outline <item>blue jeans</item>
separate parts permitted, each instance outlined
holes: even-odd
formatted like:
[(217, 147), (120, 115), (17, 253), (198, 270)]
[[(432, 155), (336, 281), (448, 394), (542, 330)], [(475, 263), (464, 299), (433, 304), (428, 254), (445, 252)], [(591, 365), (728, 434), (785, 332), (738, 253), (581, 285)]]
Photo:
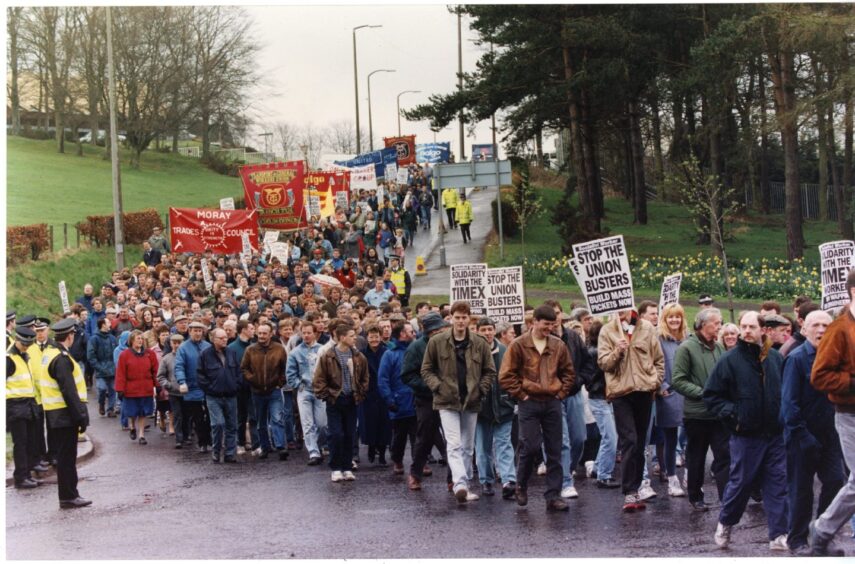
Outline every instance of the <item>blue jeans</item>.
[(719, 519), (720, 524), (731, 526), (739, 522), (745, 510), (754, 485), (758, 477), (762, 477), (763, 506), (767, 517), (769, 538), (771, 540), (788, 533), (786, 456), (782, 435), (770, 438), (738, 436), (730, 437), (730, 477), (724, 492)]
[(278, 450), (285, 449), (284, 436), (285, 432), (284, 425), (284, 411), (283, 398), (281, 389), (277, 389), (266, 395), (253, 392), (252, 397), (256, 412), (261, 450), (271, 451), (271, 437), (273, 447)]
[(580, 392), (563, 400), (564, 418), (562, 426), (563, 438), (562, 442), (561, 459), (563, 475), (562, 489), (574, 486), (573, 472), (581, 458), (587, 436), (587, 430), (584, 415), (584, 398)]
[(687, 442), (687, 436), (684, 425), (680, 425), (678, 428), (678, 437), (677, 448), (676, 453), (683, 456), (686, 448)]
[(607, 480), (611, 478), (614, 470), (617, 448), (617, 434), (613, 409), (610, 403), (603, 399), (589, 399), (589, 406), (594, 417), (601, 436), (600, 444), (595, 463), (598, 480)]
[(422, 223), (427, 226), (428, 229), (430, 229), (431, 223), (431, 208), (427, 207), (420, 207), (420, 214)]
[(285, 439), (286, 443), (291, 443), (295, 442), (295, 432), (294, 409), (294, 394), (292, 390), (283, 390)]
[(235, 456), (237, 441), (237, 397), (220, 397), (206, 396), (206, 402), (208, 410), (212, 435), (212, 450), (214, 455), (219, 456), (224, 441), (224, 451), (226, 456)]
[(103, 406), (106, 402), (108, 411), (115, 409), (117, 397), (114, 386), (115, 380), (114, 378), (104, 378), (98, 377), (96, 380), (96, 387), (98, 391), (98, 402), (99, 406)]
[(305, 447), (310, 457), (321, 456), (319, 444), (325, 441), (327, 422), (326, 404), (322, 401), (318, 400), (310, 390), (300, 390), (297, 395), (298, 399), (298, 405), (303, 433), (303, 438)]
[(502, 423), (485, 422), (478, 418), (476, 426), (475, 445), (477, 465), (481, 484), (491, 484), (495, 482), (494, 463), (502, 483), (516, 482), (516, 473), (514, 465), (514, 452), (511, 439), (512, 420)]

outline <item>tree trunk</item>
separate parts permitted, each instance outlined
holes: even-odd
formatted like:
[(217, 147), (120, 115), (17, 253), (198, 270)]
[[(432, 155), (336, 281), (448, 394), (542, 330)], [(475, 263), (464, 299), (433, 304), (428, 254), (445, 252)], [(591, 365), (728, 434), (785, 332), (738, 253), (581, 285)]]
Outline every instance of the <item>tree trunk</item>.
[(767, 112), (767, 102), (765, 84), (765, 74), (763, 71), (762, 59), (759, 62), (758, 90), (760, 114), (760, 157), (759, 155), (760, 209), (764, 215), (770, 214), (771, 202), (771, 192), (769, 176), (768, 147)]
[(651, 125), (652, 129), (655, 169), (655, 182), (662, 201), (666, 201), (665, 186), (662, 181), (664, 177), (664, 166), (663, 153), (661, 139), (661, 121), (659, 113), (659, 109), (658, 92), (652, 95), (650, 100), (651, 108)]
[(204, 110), (201, 115), (202, 146), (202, 157), (206, 158), (210, 157), (210, 114)]
[[(853, 154), (853, 98), (851, 88), (845, 86), (844, 91), (845, 108), (844, 115), (844, 152), (842, 182), (843, 181), (842, 193), (843, 207), (838, 210), (838, 221), (841, 227), (841, 232), (844, 239), (851, 240), (855, 239), (855, 228), (853, 228), (853, 220), (851, 207), (853, 198), (852, 190)], [(844, 48), (844, 71), (849, 72), (849, 63), (848, 48)]]
[(586, 180), (591, 201), (591, 205), (596, 231), (600, 231), (600, 220), (605, 217), (604, 204), (597, 154), (597, 136), (595, 126), (589, 114), (590, 105), (587, 90), (582, 90), (581, 97), (581, 108), (583, 149), (583, 156), (585, 163)]
[[(577, 189), (579, 196), (580, 210), (585, 226), (584, 231), (591, 231), (591, 223), (598, 223), (594, 215), (591, 203), (591, 192), (588, 186), (583, 149), (583, 142), (581, 130), (581, 120), (579, 104), (572, 89), (568, 89), (568, 106), (570, 121), (572, 159), (577, 183)], [(564, 65), (565, 79), (569, 81), (573, 78), (574, 73), (570, 50), (566, 46), (562, 48)]]
[(12, 130), (12, 135), (20, 135), (21, 128), (20, 115), (20, 105), (18, 81), (19, 64), (18, 49), (18, 31), (20, 23), (20, 14), (23, 8), (17, 7), (13, 7), (8, 9), (9, 51), (9, 55), (11, 70), (10, 99), (11, 110)]
[(544, 166), (543, 151), (543, 140), (542, 131), (538, 131), (535, 136), (536, 166), (541, 168)]
[[(833, 192), (832, 192), (837, 212), (837, 222), (838, 230), (843, 236), (845, 228), (845, 213), (843, 213), (845, 206), (844, 202), (843, 189), (840, 176), (838, 159), (834, 142), (829, 145), (828, 157), (831, 171)], [(835, 137), (833, 108), (828, 108), (828, 118), (826, 135), (827, 139), (833, 140)]]
[(635, 98), (629, 102), (628, 107), (630, 126), (631, 149), (632, 153), (634, 184), (635, 189), (634, 196), (635, 205), (634, 216), (634, 224), (646, 225), (648, 221), (647, 214), (647, 209), (646, 188), (644, 170), (644, 151), (640, 125), (639, 105), (637, 100)]
[(634, 197), (635, 191), (635, 182), (633, 170), (632, 145), (629, 119), (624, 117), (621, 121), (621, 135), (623, 142), (623, 151), (622, 160), (624, 164), (624, 172), (626, 180), (623, 184), (624, 187), (623, 192), (624, 197), (632, 203), (633, 209), (635, 208), (635, 201)]
[(178, 153), (179, 133), (179, 129), (177, 128), (173, 131), (172, 138), (172, 147), (171, 149), (172, 153)]
[[(829, 140), (827, 136), (826, 113), (825, 104), (819, 100), (815, 102), (817, 134), (818, 160), (818, 206), (819, 212), (818, 219), (822, 221), (828, 220), (828, 168), (829, 164), (828, 153)], [(818, 98), (825, 92), (822, 75), (814, 54), (811, 58), (811, 64), (815, 80), (815, 93)]]
[(787, 242), (787, 259), (794, 260), (803, 256), (804, 243), (803, 230), (803, 218), (800, 194), (798, 162), (798, 128), (795, 103), (795, 80), (794, 57), (792, 53), (781, 50), (768, 53), (776, 102), (776, 112), (781, 131), (781, 135), (784, 154), (785, 180), (785, 215)]

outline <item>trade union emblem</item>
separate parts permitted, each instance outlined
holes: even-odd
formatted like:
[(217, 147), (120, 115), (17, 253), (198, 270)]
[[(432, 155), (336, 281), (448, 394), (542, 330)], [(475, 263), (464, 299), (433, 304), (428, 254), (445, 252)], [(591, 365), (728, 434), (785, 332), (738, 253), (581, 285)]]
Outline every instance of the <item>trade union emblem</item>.
[(262, 190), (262, 207), (272, 208), (281, 206), (285, 200), (285, 190), (283, 185), (279, 184), (275, 184), (266, 186)]

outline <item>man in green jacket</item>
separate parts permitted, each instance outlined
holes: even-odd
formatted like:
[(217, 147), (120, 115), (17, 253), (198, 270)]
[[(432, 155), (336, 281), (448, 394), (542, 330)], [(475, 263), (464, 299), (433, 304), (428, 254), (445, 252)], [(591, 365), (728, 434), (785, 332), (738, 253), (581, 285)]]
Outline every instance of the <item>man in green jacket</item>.
[(705, 465), (708, 450), (712, 448), (713, 456), (712, 471), (717, 485), (718, 495), (721, 501), (729, 476), (730, 458), (729, 446), (730, 430), (706, 409), (702, 398), (705, 384), (715, 364), (724, 352), (724, 348), (716, 340), (722, 321), (721, 312), (715, 308), (704, 308), (697, 314), (695, 323), (696, 331), (677, 349), (672, 370), (672, 388), (685, 397), (684, 406), (684, 427), (688, 438), (685, 453), (687, 476), (687, 487), (690, 504), (697, 511), (707, 511), (709, 507), (705, 503), (701, 489), (703, 485)]
[(457, 301), (451, 306), (452, 330), (429, 340), (421, 371), (424, 382), (433, 393), (433, 407), (438, 411), (447, 443), (448, 461), (454, 483), (453, 490), (458, 503), (477, 500), (479, 496), (469, 491), (469, 481), (472, 475), (472, 462), (477, 415), (481, 408), (481, 398), (491, 390), (493, 382), (496, 378), (496, 371), (490, 347), (482, 337), (469, 333), (470, 307), (467, 301)]

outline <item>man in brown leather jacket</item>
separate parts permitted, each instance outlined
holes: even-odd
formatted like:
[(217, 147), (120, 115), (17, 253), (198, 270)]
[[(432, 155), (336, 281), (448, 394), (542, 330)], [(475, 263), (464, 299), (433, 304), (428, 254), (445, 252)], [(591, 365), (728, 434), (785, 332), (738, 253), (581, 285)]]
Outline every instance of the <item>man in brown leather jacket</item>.
[(351, 455), (357, 420), (357, 407), (365, 398), (369, 383), (369, 371), (366, 357), (355, 348), (356, 332), (352, 324), (341, 322), (335, 327), (336, 345), (330, 348), (319, 357), (313, 380), (313, 390), (317, 399), (326, 402), (327, 430), (330, 453), (329, 465), (332, 471), (331, 480), (335, 482), (356, 480), (352, 470)]
[(534, 309), (532, 330), (515, 339), (505, 353), (499, 376), (499, 385), (518, 400), (519, 440), (519, 455), (516, 496), (518, 505), (524, 506), (528, 502), (527, 485), (535, 464), (535, 458), (541, 449), (541, 443), (546, 448), (547, 488), (545, 494), (547, 509), (555, 511), (567, 511), (569, 506), (560, 497), (563, 474), (561, 463), (562, 429), (563, 410), (561, 402), (571, 391), (576, 376), (568, 349), (560, 338), (550, 334), (557, 319), (554, 309), (547, 304)]

